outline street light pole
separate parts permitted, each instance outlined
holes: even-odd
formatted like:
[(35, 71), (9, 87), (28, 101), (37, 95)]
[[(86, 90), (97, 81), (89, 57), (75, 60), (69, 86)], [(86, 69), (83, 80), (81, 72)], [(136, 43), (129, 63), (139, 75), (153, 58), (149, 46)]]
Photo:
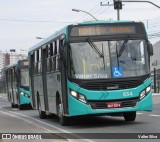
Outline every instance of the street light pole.
[(152, 2), (148, 1), (141, 1), (137, 0), (139, 1), (135, 0), (123, 0), (120, 2), (142, 2), (149, 3), (157, 7), (158, 8), (160, 8), (160, 6), (159, 6)]
[(120, 11), (122, 8), (122, 4), (121, 0), (113, 0), (113, 4), (109, 4), (109, 1), (108, 4), (103, 4), (101, 1), (100, 6), (114, 6), (114, 9), (117, 10), (117, 20), (120, 20)]
[(159, 6), (152, 2), (148, 1), (134, 0), (113, 0), (113, 4), (109, 4), (109, 1), (108, 4), (102, 4), (102, 3), (101, 1), (100, 6), (114, 6), (114, 9), (117, 10), (117, 20), (120, 20), (120, 8), (121, 10), (123, 5), (122, 2), (142, 2), (149, 3), (157, 7), (158, 8), (160, 8), (160, 6)]
[(96, 18), (88, 12), (84, 11), (85, 10), (76, 9), (72, 9), (72, 11), (79, 12), (83, 12), (89, 15), (95, 19), (97, 21), (99, 20)]

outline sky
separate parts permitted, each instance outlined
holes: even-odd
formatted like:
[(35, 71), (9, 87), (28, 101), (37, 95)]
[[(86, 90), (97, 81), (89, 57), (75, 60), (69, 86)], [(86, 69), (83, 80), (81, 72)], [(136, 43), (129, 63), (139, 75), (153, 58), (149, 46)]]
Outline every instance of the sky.
[[(11, 49), (15, 49), (20, 52), (24, 51), (28, 51), (28, 49), (42, 40), (43, 39), (36, 39), (36, 37), (40, 37), (45, 38), (67, 25), (89, 20), (92, 20), (92, 17), (82, 12), (77, 13), (72, 11), (73, 8), (84, 10), (90, 13), (95, 17), (100, 20), (106, 20), (110, 19), (115, 20), (117, 19), (117, 13), (113, 6), (100, 6), (100, 3), (107, 4), (109, 1), (109, 4), (113, 4), (113, 0), (69, 0), (0, 0), (0, 50), (7, 53)], [(123, 8), (120, 12), (120, 20), (126, 20), (141, 21), (145, 23), (147, 31), (149, 35), (151, 43), (153, 44), (160, 40), (160, 9), (148, 3), (133, 3), (129, 2), (127, 3), (123, 3)], [(152, 2), (160, 6), (160, 0), (152, 0)]]

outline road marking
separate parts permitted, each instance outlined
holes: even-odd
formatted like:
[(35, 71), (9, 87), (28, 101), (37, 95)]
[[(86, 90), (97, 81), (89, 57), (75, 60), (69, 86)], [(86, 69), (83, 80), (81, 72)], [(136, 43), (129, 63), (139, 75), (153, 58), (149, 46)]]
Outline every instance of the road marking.
[(0, 98), (8, 98), (6, 97), (0, 96)]
[[(11, 113), (20, 115), (21, 116), (28, 118), (43, 124), (58, 130), (64, 133), (69, 133), (76, 137), (77, 137), (84, 140), (88, 142), (95, 142), (92, 140), (82, 138), (84, 137), (79, 137), (76, 135), (72, 134), (72, 132), (62, 129), (57, 127), (44, 122), (33, 118), (26, 115), (21, 114), (16, 112), (13, 112), (3, 108), (0, 106), (1, 111), (0, 109), (1, 112), (11, 116), (14, 117), (18, 118), (19, 119), (23, 120), (29, 123), (37, 126), (41, 128), (46, 129), (46, 130), (51, 132), (54, 133), (56, 133), (52, 131), (43, 127), (39, 126), (38, 125), (31, 122), (30, 121), (23, 118), (20, 118), (14, 115), (10, 114)], [(7, 111), (7, 112), (4, 112), (3, 110), (6, 110)], [(69, 141), (70, 141), (70, 139), (66, 139)], [(8, 111), (10, 113), (8, 113), (7, 113)]]
[[(50, 130), (44, 127), (38, 125), (30, 121), (23, 118), (18, 118), (20, 117), (13, 115), (15, 114), (10, 114), (6, 112), (5, 112), (2, 110), (0, 110), (0, 112), (6, 115), (9, 115), (10, 116), (24, 121), (35, 126), (47, 131), (51, 133), (55, 133), (55, 131)], [(71, 140), (70, 139), (66, 139), (66, 140), (71, 142)], [(63, 140), (63, 137), (59, 135), (58, 136), (62, 137)], [(4, 109), (2, 108), (0, 107), (0, 109)], [(11, 111), (6, 110), (9, 112)]]
[(50, 130), (40, 126), (29, 121), (18, 117), (14, 115), (8, 113), (1, 110), (0, 109), (1, 113), (8, 115), (12, 117), (14, 117), (21, 120), (25, 121), (31, 124), (41, 128), (42, 129), (49, 131), (50, 133), (54, 133), (54, 132)]
[(138, 116), (140, 114), (144, 114), (142, 113), (137, 112)]
[(10, 107), (10, 105), (2, 105), (4, 106), (0, 106), (0, 108), (6, 107)]
[(150, 114), (152, 115), (148, 115), (151, 116), (160, 117), (160, 115)]

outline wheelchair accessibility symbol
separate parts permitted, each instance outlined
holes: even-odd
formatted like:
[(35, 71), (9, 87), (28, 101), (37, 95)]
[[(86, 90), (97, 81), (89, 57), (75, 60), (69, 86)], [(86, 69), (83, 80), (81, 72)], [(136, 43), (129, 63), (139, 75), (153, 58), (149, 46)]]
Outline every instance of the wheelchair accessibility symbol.
[(123, 72), (122, 67), (112, 67), (112, 77), (115, 78), (122, 77), (123, 76)]

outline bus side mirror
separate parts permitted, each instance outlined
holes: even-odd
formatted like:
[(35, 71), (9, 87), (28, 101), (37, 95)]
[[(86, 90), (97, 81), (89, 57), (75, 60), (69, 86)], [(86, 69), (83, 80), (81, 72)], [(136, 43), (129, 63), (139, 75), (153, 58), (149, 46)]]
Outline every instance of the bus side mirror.
[(148, 46), (148, 50), (151, 57), (153, 54), (153, 46), (149, 41)]

